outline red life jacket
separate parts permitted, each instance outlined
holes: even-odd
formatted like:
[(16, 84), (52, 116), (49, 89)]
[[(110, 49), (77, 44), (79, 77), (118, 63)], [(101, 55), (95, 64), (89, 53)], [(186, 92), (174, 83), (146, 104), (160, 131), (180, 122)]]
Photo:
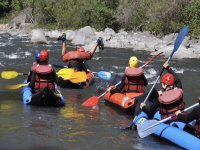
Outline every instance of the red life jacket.
[(43, 89), (48, 87), (50, 90), (54, 91), (55, 88), (54, 83), (54, 77), (51, 76), (51, 74), (53, 71), (53, 69), (51, 65), (40, 65), (38, 64), (34, 66), (31, 68), (35, 70), (32, 70), (36, 72), (35, 81), (34, 88), (34, 92), (36, 93)]
[(87, 60), (91, 59), (92, 56), (90, 52), (86, 52), (74, 51), (70, 51), (68, 52), (64, 55), (62, 57), (63, 62), (68, 62), (68, 61), (77, 59), (82, 60)]
[[(177, 110), (182, 110), (184, 109), (184, 105), (185, 105), (183, 101), (183, 90), (179, 88), (175, 88), (177, 89), (173, 89), (168, 91), (163, 92), (159, 97), (160, 106), (160, 110), (161, 118), (164, 119), (170, 116), (173, 116)], [(170, 123), (171, 121), (175, 121), (177, 117), (173, 117), (172, 120), (171, 120), (166, 123)]]
[(127, 92), (133, 92), (140, 93), (144, 93), (144, 81), (145, 83), (143, 76), (143, 69), (139, 68), (131, 68), (127, 67), (125, 70), (125, 80), (124, 82), (125, 84), (122, 90), (122, 92), (126, 93)]
[(194, 128), (195, 128), (195, 134), (199, 139), (200, 137), (200, 119), (199, 117), (196, 121)]

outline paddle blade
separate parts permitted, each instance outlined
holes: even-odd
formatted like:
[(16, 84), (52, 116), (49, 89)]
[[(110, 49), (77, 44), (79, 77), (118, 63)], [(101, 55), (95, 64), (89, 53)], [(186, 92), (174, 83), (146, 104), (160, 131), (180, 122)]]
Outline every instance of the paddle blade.
[(99, 77), (105, 80), (110, 80), (111, 78), (111, 73), (110, 72), (100, 71), (97, 73)]
[(7, 89), (13, 90), (18, 89), (24, 86), (28, 86), (29, 83), (25, 84), (24, 84), (10, 85), (6, 86)]
[(73, 83), (75, 83), (86, 82), (87, 78), (86, 72), (82, 71), (80, 72), (75, 72), (70, 76), (64, 79), (67, 79), (71, 81)]
[(11, 79), (15, 78), (20, 74), (18, 72), (14, 71), (2, 71), (1, 73), (1, 77), (4, 79)]
[(186, 26), (182, 28), (175, 41), (173, 52), (173, 53), (177, 51), (182, 42), (187, 34), (188, 34), (189, 30), (190, 29)]
[(155, 132), (159, 126), (152, 126), (154, 127), (147, 129), (149, 130), (146, 130), (148, 127), (154, 124), (156, 124), (159, 122), (156, 120), (145, 120), (144, 122), (140, 124), (140, 122), (137, 126), (137, 128), (138, 134), (140, 138), (144, 138), (151, 134)]
[(60, 69), (56, 74), (59, 76), (66, 75), (64, 76), (69, 77), (73, 74), (71, 73), (74, 73), (74, 69), (70, 68), (62, 68), (64, 69)]
[(84, 106), (90, 107), (95, 106), (97, 105), (99, 101), (99, 97), (95, 96), (92, 97), (88, 99), (83, 103), (81, 104)]

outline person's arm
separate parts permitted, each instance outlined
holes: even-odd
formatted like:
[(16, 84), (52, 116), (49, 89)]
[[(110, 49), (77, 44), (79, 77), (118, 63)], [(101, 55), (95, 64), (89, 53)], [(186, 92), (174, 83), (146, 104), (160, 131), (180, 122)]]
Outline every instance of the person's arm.
[(91, 57), (92, 57), (96, 50), (97, 46), (103, 46), (101, 45), (102, 43), (102, 38), (100, 36), (97, 40), (96, 44), (94, 44), (94, 45), (90, 51)]
[(142, 78), (144, 81), (144, 86), (147, 86), (148, 84), (148, 82), (144, 74), (142, 74)]
[(61, 56), (64, 56), (66, 52), (66, 48), (67, 46), (65, 41), (63, 41), (62, 44), (62, 49)]
[(122, 78), (121, 83), (117, 86), (116, 87), (111, 89), (110, 92), (111, 94), (119, 92), (121, 92), (125, 84), (124, 82), (125, 80), (125, 74)]
[(198, 105), (198, 106), (194, 108), (191, 112), (184, 114), (180, 113), (180, 111), (177, 113), (176, 111), (177, 119), (177, 120), (185, 123), (188, 123), (194, 120), (200, 116), (200, 105)]

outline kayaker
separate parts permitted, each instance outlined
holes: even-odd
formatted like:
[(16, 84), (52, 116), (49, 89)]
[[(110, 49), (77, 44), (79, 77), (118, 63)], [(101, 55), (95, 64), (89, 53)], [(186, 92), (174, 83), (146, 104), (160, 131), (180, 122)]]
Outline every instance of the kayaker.
[[(187, 113), (184, 112), (184, 114), (179, 110), (175, 112), (176, 116), (177, 116), (177, 120), (182, 122), (187, 123), (191, 122), (195, 120), (196, 121), (194, 125), (194, 126), (189, 125), (190, 128), (189, 133), (191, 133), (199, 138), (200, 138), (200, 105), (196, 106), (192, 111), (191, 111)], [(198, 101), (199, 103), (200, 104), (200, 96)]]
[[(151, 118), (153, 117), (155, 113), (159, 110), (161, 115), (161, 119), (163, 119), (173, 115), (177, 110), (183, 110), (184, 108), (183, 96), (182, 85), (181, 81), (178, 77), (176, 73), (172, 70), (167, 62), (163, 65), (163, 66), (167, 72), (162, 76), (161, 81), (162, 85), (162, 89), (160, 91), (156, 92), (155, 88), (154, 91), (151, 95), (152, 99), (150, 97), (148, 101), (149, 105), (146, 105), (146, 104), (142, 102), (140, 105), (141, 110), (148, 114), (148, 117)], [(174, 118), (173, 118), (174, 120), (176, 119)], [(170, 122), (169, 120), (168, 124)]]
[(134, 56), (131, 56), (129, 60), (129, 66), (125, 68), (125, 72), (123, 77), (122, 78), (121, 83), (117, 86), (112, 86), (106, 90), (108, 91), (106, 92), (110, 92), (111, 94), (118, 93), (127, 93), (129, 92), (142, 93), (146, 92), (144, 90), (144, 86), (147, 86), (148, 84), (146, 77), (144, 75), (143, 70), (142, 68), (138, 68), (138, 58)]
[(52, 66), (48, 63), (49, 57), (49, 52), (46, 50), (43, 50), (36, 52), (35, 56), (36, 60), (36, 63), (33, 63), (33, 65), (29, 74), (27, 82), (30, 82), (29, 85), (32, 89), (33, 91), (31, 92), (36, 93), (45, 88), (48, 87), (49, 89), (54, 91), (55, 89), (55, 83), (60, 86), (61, 84), (62, 86), (63, 81), (65, 81), (65, 87), (70, 87), (74, 85), (73, 83), (72, 83), (68, 80), (63, 80), (62, 78), (57, 76)]
[[(69, 68), (74, 68), (75, 71), (84, 71), (86, 72), (89, 79), (86, 80), (86, 82), (83, 82), (75, 84), (72, 85), (72, 88), (88, 88), (91, 83), (90, 77), (91, 78), (93, 78), (94, 75), (93, 74), (86, 62), (86, 61), (91, 59), (97, 48), (98, 45), (101, 49), (103, 46), (103, 41), (101, 37), (99, 38), (90, 51), (85, 51), (84, 47), (81, 46), (83, 45), (79, 45), (75, 51), (71, 51), (67, 52), (66, 50), (67, 46), (66, 41), (66, 35), (64, 32), (61, 37), (58, 38), (58, 40), (62, 40), (62, 54), (61, 52), (62, 57), (62, 61), (66, 63)], [(61, 86), (65, 88), (65, 85), (68, 85), (68, 83), (63, 82)]]
[(97, 42), (94, 45), (90, 51), (85, 51), (85, 49), (81, 46), (83, 45), (79, 45), (75, 51), (68, 51), (67, 53), (66, 47), (67, 49), (66, 39), (66, 35), (64, 32), (61, 37), (58, 38), (58, 40), (62, 40), (62, 51), (61, 55), (62, 57), (62, 61), (66, 63), (69, 68), (73, 68), (77, 71), (83, 71), (88, 72), (90, 71), (84, 63), (86, 61), (91, 59), (97, 48), (97, 46), (101, 46), (103, 43), (102, 38), (98, 38)]

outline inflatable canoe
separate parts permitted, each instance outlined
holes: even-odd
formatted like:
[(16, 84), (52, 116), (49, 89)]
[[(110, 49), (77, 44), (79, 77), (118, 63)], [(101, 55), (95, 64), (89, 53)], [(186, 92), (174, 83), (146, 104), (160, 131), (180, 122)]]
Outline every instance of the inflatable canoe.
[(145, 93), (128, 93), (124, 94), (120, 93), (116, 93), (112, 94), (108, 92), (104, 96), (105, 102), (109, 102), (107, 103), (114, 105), (118, 107), (127, 113), (127, 114), (134, 115), (135, 105), (135, 101), (137, 97), (142, 95)]
[[(55, 93), (50, 90), (48, 89), (50, 88), (46, 88), (39, 92), (40, 93), (34, 94), (31, 92), (31, 88), (28, 86), (24, 86), (22, 89), (22, 95), (23, 103), (27, 105), (44, 106), (52, 106), (56, 107), (63, 106), (65, 105), (64, 100), (64, 98), (58, 89), (57, 85), (56, 87), (56, 91)], [(24, 83), (27, 83), (25, 80)]]
[[(155, 135), (165, 139), (181, 147), (186, 149), (197, 150), (200, 148), (200, 139), (193, 135), (183, 130), (185, 124), (181, 122), (173, 122), (169, 124), (162, 123), (158, 125), (153, 133)], [(140, 124), (148, 124), (148, 120), (149, 121), (147, 116), (148, 115), (143, 112), (141, 112), (134, 121), (135, 126), (136, 125)], [(154, 116), (155, 119), (158, 120), (161, 118), (159, 112), (157, 112)]]

